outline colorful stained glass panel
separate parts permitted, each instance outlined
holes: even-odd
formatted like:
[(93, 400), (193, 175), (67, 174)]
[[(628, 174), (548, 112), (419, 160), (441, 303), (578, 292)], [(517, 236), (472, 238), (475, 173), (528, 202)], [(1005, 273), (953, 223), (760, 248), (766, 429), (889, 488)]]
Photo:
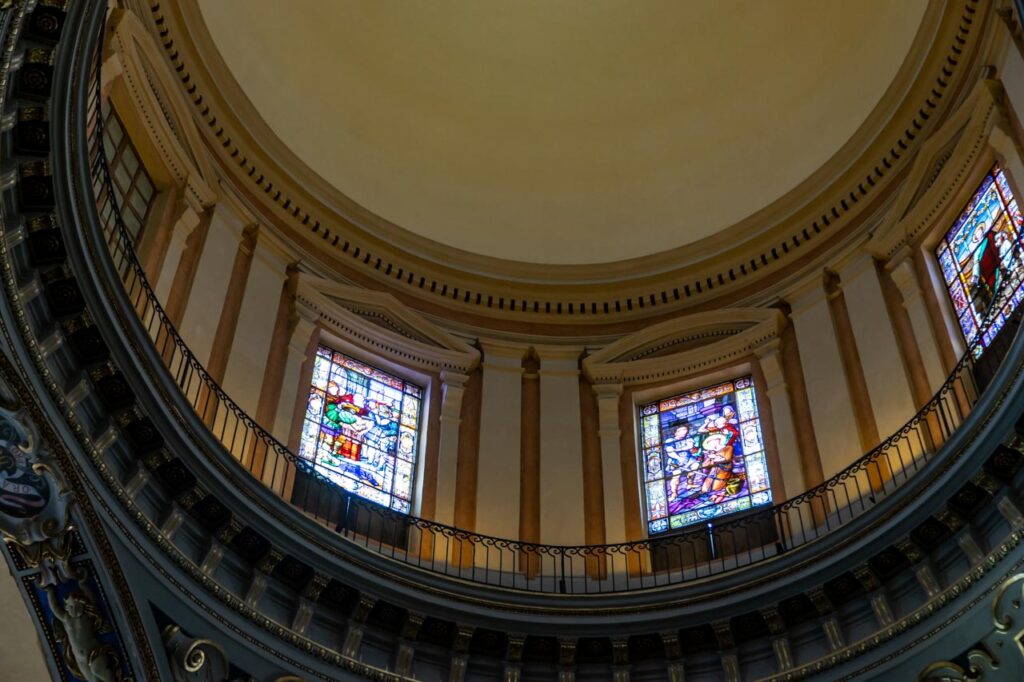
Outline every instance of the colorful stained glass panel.
[(755, 392), (751, 377), (737, 379), (640, 406), (643, 461), (642, 465), (649, 534), (653, 535), (772, 502)]
[(310, 389), (300, 443), (299, 456), (312, 461), (318, 471), (351, 493), (404, 513), (410, 511), (421, 422), (421, 388), (327, 347), (321, 345), (316, 351)]
[(1024, 245), (1021, 241), (1022, 217), (1004, 173), (997, 164), (986, 176), (965, 209), (935, 250), (947, 285), (950, 298), (965, 338), (970, 345), (978, 339), (980, 328), (985, 330), (975, 351), (978, 356), (991, 342), (1024, 296)]

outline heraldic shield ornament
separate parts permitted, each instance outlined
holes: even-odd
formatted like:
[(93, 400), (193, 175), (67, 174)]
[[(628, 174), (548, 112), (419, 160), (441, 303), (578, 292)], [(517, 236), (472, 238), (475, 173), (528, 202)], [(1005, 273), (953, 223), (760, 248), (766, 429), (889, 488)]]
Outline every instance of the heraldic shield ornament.
[(37, 566), (41, 569), (40, 580), (43, 586), (55, 584), (70, 577), (69, 559), (72, 551), (72, 538), (69, 532), (71, 496), (50, 461), (50, 454), (42, 445), (34, 426), (8, 386), (0, 382), (0, 533), (29, 566)]

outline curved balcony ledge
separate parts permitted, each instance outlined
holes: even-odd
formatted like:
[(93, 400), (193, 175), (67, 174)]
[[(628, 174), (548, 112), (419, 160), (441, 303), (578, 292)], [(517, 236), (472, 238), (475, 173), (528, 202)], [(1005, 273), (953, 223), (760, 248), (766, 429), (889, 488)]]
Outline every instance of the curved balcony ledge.
[[(516, 632), (628, 635), (677, 628), (682, 623), (714, 621), (718, 613), (745, 602), (775, 602), (836, 577), (911, 532), (943, 506), (997, 448), (1011, 438), (1024, 404), (1024, 339), (1015, 339), (1002, 365), (965, 420), (925, 468), (868, 511), (822, 538), (761, 562), (674, 586), (617, 594), (537, 594), (478, 584), (417, 569), (350, 543), (289, 505), (243, 469), (196, 414), (145, 329), (110, 257), (90, 188), (91, 172), (86, 146), (85, 113), (91, 82), (83, 61), (93, 51), (103, 12), (93, 10), (73, 52), (68, 42), (57, 71), (69, 88), (57, 94), (54, 112), (71, 112), (67, 127), (57, 132), (53, 177), (68, 259), (85, 307), (139, 406), (163, 437), (164, 445), (245, 525), (258, 529), (278, 554), (297, 557), (328, 578), (356, 586), (377, 598), (455, 621)], [(201, 550), (212, 538), (186, 519), (176, 534), (160, 528), (158, 520), (175, 505), (171, 495), (155, 485), (145, 485), (133, 496), (125, 482), (138, 471), (124, 441), (102, 435), (107, 415), (87, 393), (70, 402), (66, 388), (82, 377), (67, 347), (44, 353), (37, 342), (41, 331), (55, 329), (52, 312), (39, 296), (17, 294), (26, 284), (15, 279), (16, 270), (32, 271), (24, 256), (3, 246), (8, 297), (3, 306), (4, 325), (22, 334), (10, 344), (40, 396), (50, 395), (49, 413), (69, 443), (78, 441), (83, 451), (83, 472), (109, 516), (108, 523), (148, 567), (205, 612), (241, 632), (254, 622), (296, 645), (311, 641), (274, 622), (295, 598), (286, 587), (270, 580), (264, 610), (277, 611), (269, 618), (246, 604), (244, 581), (252, 573), (252, 565), (227, 551), (217, 578), (203, 571)], [(993, 553), (985, 565), (990, 569), (1007, 557), (1016, 558), (1019, 532), (1011, 532), (1010, 540)], [(219, 615), (195, 593), (197, 585), (231, 606), (231, 613)], [(379, 674), (372, 666), (362, 667), (343, 657), (329, 658), (320, 648), (320, 658), (362, 674)], [(906, 633), (917, 622), (911, 613), (887, 632), (887, 639)], [(958, 583), (946, 591), (958, 600), (966, 588)], [(97, 440), (107, 442), (105, 453), (97, 449)], [(815, 673), (813, 666), (796, 676)]]

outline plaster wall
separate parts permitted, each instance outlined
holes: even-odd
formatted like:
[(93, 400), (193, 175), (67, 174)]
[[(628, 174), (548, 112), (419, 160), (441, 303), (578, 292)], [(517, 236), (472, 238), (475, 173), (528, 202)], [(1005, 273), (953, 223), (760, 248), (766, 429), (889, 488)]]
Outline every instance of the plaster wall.
[(0, 680), (41, 680), (51, 679), (42, 650), (42, 644), (37, 634), (36, 626), (28, 611), (15, 579), (8, 570), (0, 570), (0, 611), (4, 618), (4, 636), (0, 638)]

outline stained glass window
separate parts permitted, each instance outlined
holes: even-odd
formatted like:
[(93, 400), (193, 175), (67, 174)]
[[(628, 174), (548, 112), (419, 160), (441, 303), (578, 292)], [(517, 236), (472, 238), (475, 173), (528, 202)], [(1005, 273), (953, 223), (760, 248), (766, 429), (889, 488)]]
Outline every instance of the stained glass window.
[(1024, 296), (1024, 256), (1021, 239), (1022, 216), (1002, 170), (996, 165), (986, 177), (961, 215), (937, 247), (936, 252), (954, 309), (968, 345), (976, 340), (981, 328), (983, 332), (977, 354), (990, 344)]
[(404, 513), (410, 512), (418, 447), (423, 391), (420, 387), (324, 346), (318, 346), (316, 354), (298, 455), (313, 462), (317, 470), (339, 485), (354, 494)]
[(642, 468), (649, 534), (653, 535), (698, 522), (772, 503), (761, 427), (752, 377), (744, 377), (640, 406)]

